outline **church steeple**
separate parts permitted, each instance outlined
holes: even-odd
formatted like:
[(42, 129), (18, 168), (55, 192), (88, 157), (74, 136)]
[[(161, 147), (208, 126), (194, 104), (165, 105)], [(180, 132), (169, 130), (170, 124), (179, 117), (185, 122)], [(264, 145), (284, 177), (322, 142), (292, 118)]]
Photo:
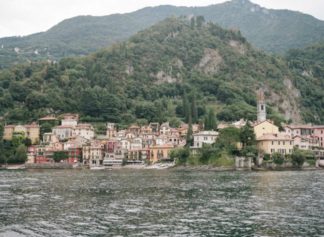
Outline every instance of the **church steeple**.
[(257, 121), (260, 122), (265, 121), (266, 119), (266, 105), (264, 96), (264, 92), (263, 89), (259, 89), (257, 92)]

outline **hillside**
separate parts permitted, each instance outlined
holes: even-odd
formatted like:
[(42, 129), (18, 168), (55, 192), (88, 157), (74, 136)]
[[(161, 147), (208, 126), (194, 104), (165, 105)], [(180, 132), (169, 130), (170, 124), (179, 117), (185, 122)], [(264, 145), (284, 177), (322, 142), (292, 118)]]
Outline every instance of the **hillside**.
[[(291, 50), (287, 53), (286, 57), (287, 61), (288, 59), (289, 67), (299, 76), (295, 78), (296, 83), (295, 84), (301, 93), (301, 97), (306, 98), (302, 100), (303, 105), (306, 109), (304, 111), (304, 116), (306, 120), (311, 122), (318, 123), (320, 122), (323, 123), (324, 113), (324, 42), (323, 42), (304, 48), (306, 49)], [(314, 116), (314, 110), (318, 116)]]
[(190, 20), (186, 18), (170, 18), (132, 37), (127, 41), (86, 57), (62, 59), (59, 63), (34, 63), (17, 66), (0, 72), (0, 116), (4, 116), (7, 122), (31, 121), (49, 113), (76, 112), (81, 113), (83, 121), (110, 121), (125, 124), (136, 122), (159, 121), (169, 120), (176, 124), (181, 120), (188, 120), (188, 106), (194, 122), (202, 121), (210, 109), (215, 111), (219, 120), (231, 121), (243, 118), (251, 120), (256, 119), (256, 100), (255, 91), (261, 87), (265, 89), (269, 108), (270, 117), (277, 121), (286, 119), (298, 122), (302, 119), (299, 103), (303, 98), (299, 98), (299, 91), (294, 88), (293, 82), (294, 76), (283, 59), (271, 56), (254, 49), (238, 31), (229, 31), (211, 23), (206, 24), (201, 16)]
[(263, 8), (246, 0), (232, 0), (232, 1), (205, 7), (185, 7), (163, 6), (142, 9), (131, 13), (97, 17), (89, 16), (81, 16), (65, 20), (45, 32), (35, 34), (24, 37), (9, 37), (0, 39), (0, 67), (4, 67), (16, 63), (25, 62), (29, 60), (40, 60), (45, 59), (56, 60), (68, 56), (85, 55), (117, 42), (125, 40), (135, 33), (148, 27), (170, 16), (197, 15), (203, 15), (207, 21), (211, 21), (229, 29), (240, 29), (244, 37), (256, 47), (271, 52), (284, 52), (292, 48), (301, 48), (324, 39), (324, 22), (302, 13), (285, 10), (271, 10)]

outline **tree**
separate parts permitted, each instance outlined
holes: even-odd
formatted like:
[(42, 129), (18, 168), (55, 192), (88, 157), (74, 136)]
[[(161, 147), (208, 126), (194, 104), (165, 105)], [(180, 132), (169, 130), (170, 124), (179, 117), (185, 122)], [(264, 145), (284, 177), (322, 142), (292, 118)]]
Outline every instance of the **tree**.
[(293, 149), (292, 155), (291, 156), (293, 165), (296, 167), (300, 168), (302, 167), (304, 163), (306, 158), (305, 153), (302, 153), (304, 152), (298, 149)]
[(177, 161), (175, 162), (178, 164), (185, 164), (190, 154), (189, 148), (185, 148), (187, 147), (183, 148), (180, 148), (171, 150), (170, 154), (170, 158)]
[(283, 155), (279, 153), (275, 152), (277, 153), (273, 153), (272, 156), (273, 162), (278, 165), (282, 165), (283, 164), (285, 160)]
[(196, 20), (197, 24), (197, 27), (200, 28), (201, 28), (203, 24), (205, 21), (204, 16), (197, 16)]
[(196, 101), (196, 97), (194, 93), (191, 100), (191, 109), (192, 121), (193, 123), (197, 123), (198, 119), (198, 111)]
[(240, 139), (242, 143), (243, 147), (251, 146), (256, 144), (256, 139), (255, 134), (253, 129), (248, 122), (247, 122), (245, 126), (243, 126), (240, 130)]
[(192, 122), (191, 115), (189, 115), (189, 119), (188, 128), (186, 139), (186, 146), (189, 147), (192, 145), (193, 138), (192, 134), (193, 134), (192, 126)]
[(214, 112), (213, 109), (209, 109), (207, 116), (205, 116), (205, 120), (204, 123), (205, 121), (204, 127), (205, 125), (205, 130), (216, 130), (217, 128), (216, 117)]
[(18, 146), (15, 153), (14, 158), (14, 162), (21, 163), (23, 163), (27, 161), (27, 149), (25, 145), (22, 144)]
[(191, 112), (190, 110), (190, 106), (189, 102), (188, 97), (185, 93), (182, 99), (183, 115), (185, 119), (185, 122), (189, 122), (189, 117)]
[(59, 161), (64, 160), (68, 158), (68, 156), (66, 152), (64, 151), (56, 151), (58, 152), (54, 152), (53, 156), (53, 160), (56, 162), (61, 162)]
[(190, 25), (191, 29), (194, 29), (195, 27), (195, 17), (191, 17), (190, 22), (191, 20)]
[(238, 149), (238, 145), (240, 141), (240, 129), (233, 127), (229, 127), (221, 130), (220, 129), (219, 135), (216, 142), (216, 147), (217, 147), (222, 150), (228, 151), (229, 153), (230, 154), (235, 155), (239, 153)]

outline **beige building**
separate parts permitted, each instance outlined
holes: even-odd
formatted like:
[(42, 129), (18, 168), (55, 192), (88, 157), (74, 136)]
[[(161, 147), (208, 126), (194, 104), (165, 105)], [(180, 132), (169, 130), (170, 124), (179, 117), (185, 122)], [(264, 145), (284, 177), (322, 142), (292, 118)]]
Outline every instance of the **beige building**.
[(98, 141), (92, 141), (92, 142), (82, 147), (82, 152), (83, 164), (88, 165), (91, 167), (99, 166), (103, 165), (103, 159), (104, 155), (103, 150), (103, 145)]
[(4, 128), (4, 132), (3, 139), (6, 140), (12, 140), (13, 136), (16, 134), (21, 134), (27, 138), (28, 138), (31, 140), (32, 144), (36, 144), (39, 142), (40, 132), (40, 127), (38, 124), (34, 123), (33, 123), (29, 125), (6, 125)]
[(293, 150), (294, 144), (293, 140), (290, 136), (285, 134), (280, 133), (278, 134), (265, 134), (260, 137), (257, 138), (257, 146), (259, 150), (264, 152), (266, 154), (280, 153), (283, 154), (291, 154)]
[(256, 136), (257, 139), (262, 136), (266, 134), (275, 134), (279, 133), (279, 128), (275, 125), (274, 125), (272, 121), (268, 120), (266, 120), (264, 121), (255, 123), (253, 126), (254, 132)]
[(149, 159), (151, 163), (154, 163), (161, 160), (165, 160), (170, 158), (170, 156), (169, 155), (171, 150), (174, 149), (174, 146), (170, 144), (166, 144), (164, 145), (156, 145), (151, 147), (150, 150), (150, 159)]

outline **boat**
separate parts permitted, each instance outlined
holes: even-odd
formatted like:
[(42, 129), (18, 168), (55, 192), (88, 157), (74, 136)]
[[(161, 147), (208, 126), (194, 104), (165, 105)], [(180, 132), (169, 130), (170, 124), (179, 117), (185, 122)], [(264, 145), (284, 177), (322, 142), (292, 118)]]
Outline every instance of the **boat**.
[(103, 166), (93, 166), (95, 167), (90, 167), (90, 170), (102, 170), (107, 169)]

